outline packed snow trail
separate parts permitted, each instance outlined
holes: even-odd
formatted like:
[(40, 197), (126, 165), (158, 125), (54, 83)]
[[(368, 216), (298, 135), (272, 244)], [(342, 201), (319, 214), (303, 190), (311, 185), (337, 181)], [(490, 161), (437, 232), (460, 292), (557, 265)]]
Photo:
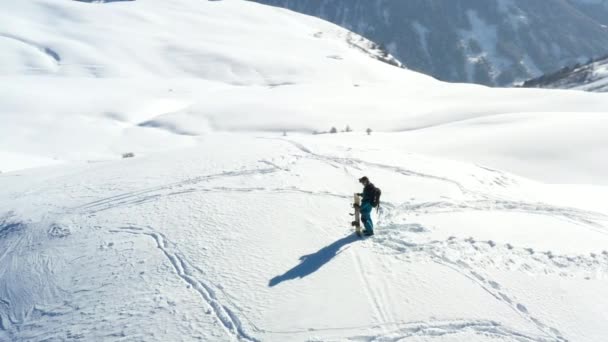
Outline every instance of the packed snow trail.
[[(293, 136), (290, 141), (233, 134), (211, 135), (197, 148), (124, 160), (70, 165), (0, 175), (2, 217), (0, 228), (0, 338), (14, 340), (198, 340), (282, 341), (287, 340), (442, 341), (446, 339), (480, 341), (600, 341), (604, 333), (608, 263), (607, 212), (589, 209), (570, 198), (567, 205), (542, 193), (546, 186), (491, 169), (392, 151), (341, 150), (342, 137)], [(352, 233), (349, 214), (352, 193), (360, 189), (356, 181), (363, 173), (383, 188), (383, 207), (376, 219), (377, 231), (373, 238), (359, 239)]]

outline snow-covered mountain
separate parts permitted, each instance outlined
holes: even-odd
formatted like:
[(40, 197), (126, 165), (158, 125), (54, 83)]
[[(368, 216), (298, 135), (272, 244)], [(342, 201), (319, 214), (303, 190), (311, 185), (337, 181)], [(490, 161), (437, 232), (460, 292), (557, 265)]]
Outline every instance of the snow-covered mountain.
[(489, 85), (508, 85), (518, 81), (523, 81), (557, 69), (565, 65), (572, 64), (605, 54), (608, 50), (608, 6), (605, 0), (549, 0), (541, 1), (519, 0), (494, 0), (472, 1), (468, 0), (414, 1), (387, 0), (383, 1), (352, 0), (254, 0), (262, 3), (279, 6), (319, 17), (338, 24), (382, 44), (394, 55), (410, 68), (446, 81), (479, 83)]
[[(323, 108), (315, 107), (315, 102), (340, 101), (320, 87), (366, 86), (397, 78), (391, 65), (399, 62), (377, 49), (375, 44), (337, 26), (316, 19), (240, 1), (205, 2), (197, 6), (191, 1), (167, 1), (89, 3), (62, 0), (14, 2), (5, 3), (0, 14), (0, 74), (4, 78), (0, 85), (0, 115), (4, 123), (0, 126), (0, 171), (52, 163), (56, 161), (107, 158), (131, 151), (139, 153), (192, 145), (194, 135), (215, 129), (252, 129), (281, 130), (325, 128), (329, 125), (346, 125), (346, 120), (328, 120)], [(306, 107), (287, 108), (290, 95), (301, 91), (316, 95)], [(403, 76), (415, 83), (429, 82), (426, 77), (410, 73)], [(248, 102), (250, 110), (247, 114), (242, 112), (243, 104)], [(375, 58), (389, 63), (370, 63)], [(315, 114), (317, 118), (306, 118), (305, 113)], [(267, 22), (263, 17), (270, 17), (275, 22)]]
[[(603, 182), (608, 169), (600, 146), (583, 154), (568, 147), (606, 141), (602, 122), (607, 100), (603, 95), (508, 89), (491, 89), (479, 86), (445, 84), (418, 73), (398, 68), (376, 60), (381, 51), (362, 48), (373, 44), (333, 24), (287, 10), (234, 0), (200, 2), (187, 0), (92, 3), (69, 1), (37, 0), (7, 3), (0, 14), (1, 76), (0, 171), (68, 161), (107, 160), (131, 151), (137, 155), (196, 145), (200, 135), (216, 131), (288, 131), (311, 132), (351, 126), (354, 130), (407, 131), (417, 134), (448, 129), (448, 124), (503, 115), (513, 115), (513, 123), (491, 133), (485, 130), (472, 129), (464, 140), (456, 133), (437, 140), (432, 133), (424, 144), (412, 143), (406, 149), (488, 164), (529, 177), (549, 177), (556, 182)], [(558, 167), (563, 157), (578, 160), (565, 171)], [(533, 131), (526, 128), (527, 116), (520, 113), (534, 115), (537, 127)], [(530, 158), (520, 151), (531, 149), (545, 158)], [(577, 113), (577, 125), (568, 124), (567, 113)], [(547, 120), (561, 123), (545, 127)], [(555, 134), (560, 129), (568, 130), (569, 134)], [(553, 151), (564, 146), (559, 155)], [(487, 138), (497, 143), (488, 145)]]
[(524, 82), (522, 86), (534, 88), (574, 89), (597, 92), (608, 92), (608, 57), (604, 57), (589, 62), (585, 64), (566, 67), (556, 72), (552, 73)]
[[(476, 85), (442, 83), (430, 77), (383, 62), (392, 60), (372, 43), (340, 27), (312, 17), (247, 1), (152, 0), (94, 3), (65, 0), (30, 0), (5, 2), (0, 13), (0, 257), (0, 341), (437, 341), (603, 341), (608, 333), (608, 197), (608, 136), (608, 99), (605, 94), (537, 89), (493, 89)], [(361, 241), (352, 234), (350, 204), (360, 176), (367, 175), (383, 191), (381, 211), (374, 211), (376, 236)], [(310, 133), (348, 125), (355, 132), (314, 135)], [(120, 158), (131, 151), (134, 158)]]

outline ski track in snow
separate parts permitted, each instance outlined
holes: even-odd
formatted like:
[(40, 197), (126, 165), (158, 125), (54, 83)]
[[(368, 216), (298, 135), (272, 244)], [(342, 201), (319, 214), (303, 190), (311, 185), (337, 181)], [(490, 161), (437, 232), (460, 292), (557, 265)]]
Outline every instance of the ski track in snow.
[(348, 338), (357, 341), (364, 340), (370, 342), (395, 342), (416, 337), (439, 337), (459, 334), (462, 333), (472, 333), (479, 335), (491, 337), (506, 338), (522, 342), (552, 342), (556, 339), (548, 339), (543, 337), (524, 334), (504, 326), (498, 322), (483, 320), (459, 320), (457, 321), (441, 321), (404, 323), (397, 329), (381, 335), (369, 336), (356, 336)]
[(525, 305), (512, 298), (512, 295), (508, 295), (505, 289), (502, 289), (499, 283), (492, 280), (487, 276), (483, 276), (478, 268), (476, 269), (461, 260), (457, 261), (453, 261), (438, 253), (434, 248), (422, 249), (433, 261), (443, 266), (448, 267), (464, 276), (472, 281), (497, 300), (510, 307), (516, 313), (536, 326), (538, 330), (550, 337), (552, 341), (565, 341), (560, 332), (556, 328), (547, 326), (529, 313)]
[[(533, 203), (522, 201), (515, 201), (498, 198), (489, 194), (471, 190), (466, 187), (459, 182), (451, 179), (422, 173), (395, 166), (368, 162), (358, 159), (328, 156), (317, 154), (299, 143), (283, 139), (279, 139), (290, 143), (312, 158), (323, 162), (338, 163), (346, 167), (351, 167), (361, 171), (363, 165), (369, 168), (379, 168), (407, 176), (424, 178), (444, 182), (457, 186), (463, 194), (470, 195), (479, 199), (471, 201), (465, 201), (453, 202), (443, 201), (412, 204), (405, 203), (396, 208), (408, 212), (453, 212), (469, 210), (484, 211), (490, 210), (520, 212), (530, 214), (562, 217), (572, 221), (576, 221), (588, 226), (600, 229), (593, 229), (604, 234), (608, 234), (608, 230), (604, 229), (604, 225), (598, 222), (604, 221), (608, 223), (608, 215), (600, 213), (572, 208), (556, 206), (542, 203)], [(484, 169), (499, 174), (494, 183), (503, 186), (516, 181), (511, 180), (499, 171), (483, 168)]]
[(435, 176), (406, 169), (400, 167), (376, 163), (368, 162), (360, 159), (340, 157), (331, 156), (318, 154), (313, 152), (301, 144), (290, 140), (279, 139), (290, 143), (306, 154), (311, 158), (327, 163), (336, 163), (345, 167), (351, 167), (358, 170), (362, 170), (361, 166), (379, 168), (406, 176), (412, 176), (445, 182), (455, 185), (464, 193), (469, 194), (476, 194), (476, 192), (471, 191), (458, 182), (444, 177)]
[[(499, 322), (488, 320), (473, 320), (462, 319), (458, 320), (437, 320), (408, 322), (402, 321), (388, 322), (371, 325), (359, 326), (352, 326), (331, 328), (284, 331), (262, 331), (266, 334), (287, 335), (321, 332), (363, 330), (368, 333), (354, 334), (348, 337), (339, 339), (327, 338), (322, 341), (341, 341), (345, 340), (354, 341), (377, 342), (395, 342), (405, 340), (412, 338), (429, 337), (433, 338), (460, 334), (463, 333), (472, 333), (482, 336), (502, 338), (507, 338), (511, 341), (528, 342), (558, 342), (563, 340), (528, 334), (523, 333), (507, 327)], [(382, 329), (382, 332), (369, 334), (369, 329), (374, 330)], [(317, 341), (317, 339), (309, 339), (309, 341)]]
[[(374, 291), (365, 277), (363, 270), (368, 268), (362, 266), (361, 258), (353, 251), (354, 259), (368, 298), (376, 313), (384, 324), (376, 326), (383, 329), (383, 333), (375, 336), (357, 336), (350, 339), (356, 340), (377, 341), (399, 341), (410, 337), (451, 335), (463, 332), (471, 332), (500, 337), (510, 337), (519, 341), (566, 341), (558, 329), (546, 325), (529, 313), (525, 305), (518, 301), (497, 283), (481, 270), (461, 260), (453, 261), (445, 256), (440, 244), (418, 245), (406, 242), (399, 238), (393, 238), (391, 242), (396, 242), (396, 247), (384, 242), (388, 239), (382, 236), (387, 234), (381, 232), (379, 240), (373, 240), (373, 249), (380, 250), (387, 248), (393, 248), (399, 252), (395, 256), (406, 262), (411, 262), (410, 258), (404, 258), (403, 255), (416, 254), (419, 258), (428, 259), (442, 266), (447, 267), (467, 278), (497, 300), (511, 308), (514, 312), (535, 326), (543, 336), (531, 336), (518, 332), (493, 321), (486, 321), (464, 320), (455, 323), (437, 322), (411, 323), (398, 323), (381, 308), (388, 307), (380, 294)], [(386, 326), (399, 327), (397, 330), (391, 331), (386, 330)], [(605, 263), (608, 267), (608, 259)]]
[(174, 196), (196, 191), (196, 189), (191, 187), (186, 189), (176, 191), (173, 189), (179, 189), (202, 182), (225, 178), (245, 176), (249, 176), (257, 174), (266, 174), (279, 171), (280, 169), (276, 167), (271, 168), (243, 170), (235, 171), (227, 171), (221, 173), (191, 178), (182, 181), (125, 193), (118, 195), (108, 197), (81, 205), (72, 209), (73, 212), (88, 213), (95, 213), (108, 210), (119, 207), (141, 204), (154, 201), (159, 198)]
[(363, 262), (359, 253), (352, 253), (357, 270), (365, 289), (367, 297), (372, 304), (373, 309), (376, 316), (383, 322), (388, 322), (392, 321), (383, 308), (383, 305), (378, 294), (373, 289), (368, 278), (365, 273), (365, 269), (371, 269), (363, 266)]
[(449, 213), (465, 211), (488, 211), (492, 210), (510, 212), (519, 212), (529, 214), (559, 217), (593, 228), (594, 231), (604, 234), (608, 234), (608, 230), (603, 229), (604, 225), (600, 224), (601, 221), (608, 221), (608, 216), (600, 213), (565, 207), (554, 206), (542, 203), (534, 203), (521, 201), (499, 200), (501, 199), (494, 200), (489, 199), (485, 200), (479, 200), (454, 202), (444, 201), (417, 203), (413, 204), (405, 203), (395, 208), (408, 212), (417, 213)]
[[(246, 331), (240, 319), (234, 312), (220, 301), (216, 293), (215, 287), (202, 279), (202, 271), (188, 262), (182, 253), (178, 250), (176, 245), (167, 239), (163, 234), (149, 228), (135, 227), (121, 227), (118, 229), (111, 229), (110, 232), (115, 233), (125, 233), (148, 236), (154, 239), (158, 247), (166, 257), (179, 277), (185, 281), (192, 289), (196, 291), (210, 308), (213, 314), (222, 325), (228, 336), (238, 340), (253, 342), (259, 342), (259, 340), (249, 335)], [(196, 273), (201, 273), (198, 277)]]
[[(532, 315), (524, 304), (483, 271), (486, 266), (501, 267), (508, 270), (529, 272), (532, 276), (535, 272), (542, 273), (556, 273), (564, 277), (572, 276), (578, 268), (587, 277), (593, 275), (594, 271), (608, 270), (608, 255), (604, 251), (603, 259), (598, 256), (587, 257), (581, 256), (574, 257), (559, 255), (555, 255), (550, 252), (538, 253), (531, 249), (517, 249), (509, 245), (492, 255), (488, 250), (501, 249), (492, 241), (477, 242), (471, 238), (461, 241), (451, 238), (446, 241), (434, 241), (420, 244), (407, 241), (412, 240), (408, 234), (420, 234), (426, 231), (425, 227), (415, 224), (397, 224), (391, 223), (390, 209), (384, 209), (378, 223), (382, 228), (374, 241), (376, 247), (380, 250), (390, 250), (392, 254), (407, 262), (411, 262), (411, 257), (429, 259), (438, 264), (449, 268), (469, 279), (498, 301), (509, 307), (516, 313), (538, 328), (546, 337), (533, 340), (550, 341), (566, 341), (558, 329), (547, 325)], [(472, 257), (460, 252), (474, 250)]]

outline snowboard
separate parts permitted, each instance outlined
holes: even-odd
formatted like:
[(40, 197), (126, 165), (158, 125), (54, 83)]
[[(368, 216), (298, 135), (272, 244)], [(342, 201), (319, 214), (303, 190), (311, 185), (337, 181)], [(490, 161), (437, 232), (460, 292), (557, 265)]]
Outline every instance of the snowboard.
[(351, 225), (356, 228), (355, 229), (355, 233), (360, 237), (362, 236), (361, 225), (360, 209), (361, 205), (360, 197), (355, 192), (354, 197), (353, 203), (352, 205), (354, 209), (354, 214), (350, 214), (354, 217), (354, 221), (352, 221)]

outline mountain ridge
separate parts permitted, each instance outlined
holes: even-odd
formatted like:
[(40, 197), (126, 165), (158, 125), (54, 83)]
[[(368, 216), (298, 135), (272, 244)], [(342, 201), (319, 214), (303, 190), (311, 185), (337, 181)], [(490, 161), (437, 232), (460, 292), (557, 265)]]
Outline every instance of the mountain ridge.
[(564, 89), (568, 89), (581, 90), (595, 92), (608, 92), (608, 55), (589, 61), (588, 63), (565, 67), (558, 71), (546, 74), (540, 77), (526, 81), (522, 85), (522, 87), (531, 88)]
[(408, 1), (318, 0), (304, 1), (282, 0), (252, 0), (262, 3), (286, 8), (325, 19), (347, 28), (387, 47), (388, 51), (412, 69), (448, 82), (467, 82), (502, 86), (524, 81), (555, 69), (607, 53), (608, 39), (608, 24), (604, 18), (608, 18), (608, 4), (600, 1), (555, 0), (539, 1), (515, 0), (467, 1), (463, 0), (445, 1)]

